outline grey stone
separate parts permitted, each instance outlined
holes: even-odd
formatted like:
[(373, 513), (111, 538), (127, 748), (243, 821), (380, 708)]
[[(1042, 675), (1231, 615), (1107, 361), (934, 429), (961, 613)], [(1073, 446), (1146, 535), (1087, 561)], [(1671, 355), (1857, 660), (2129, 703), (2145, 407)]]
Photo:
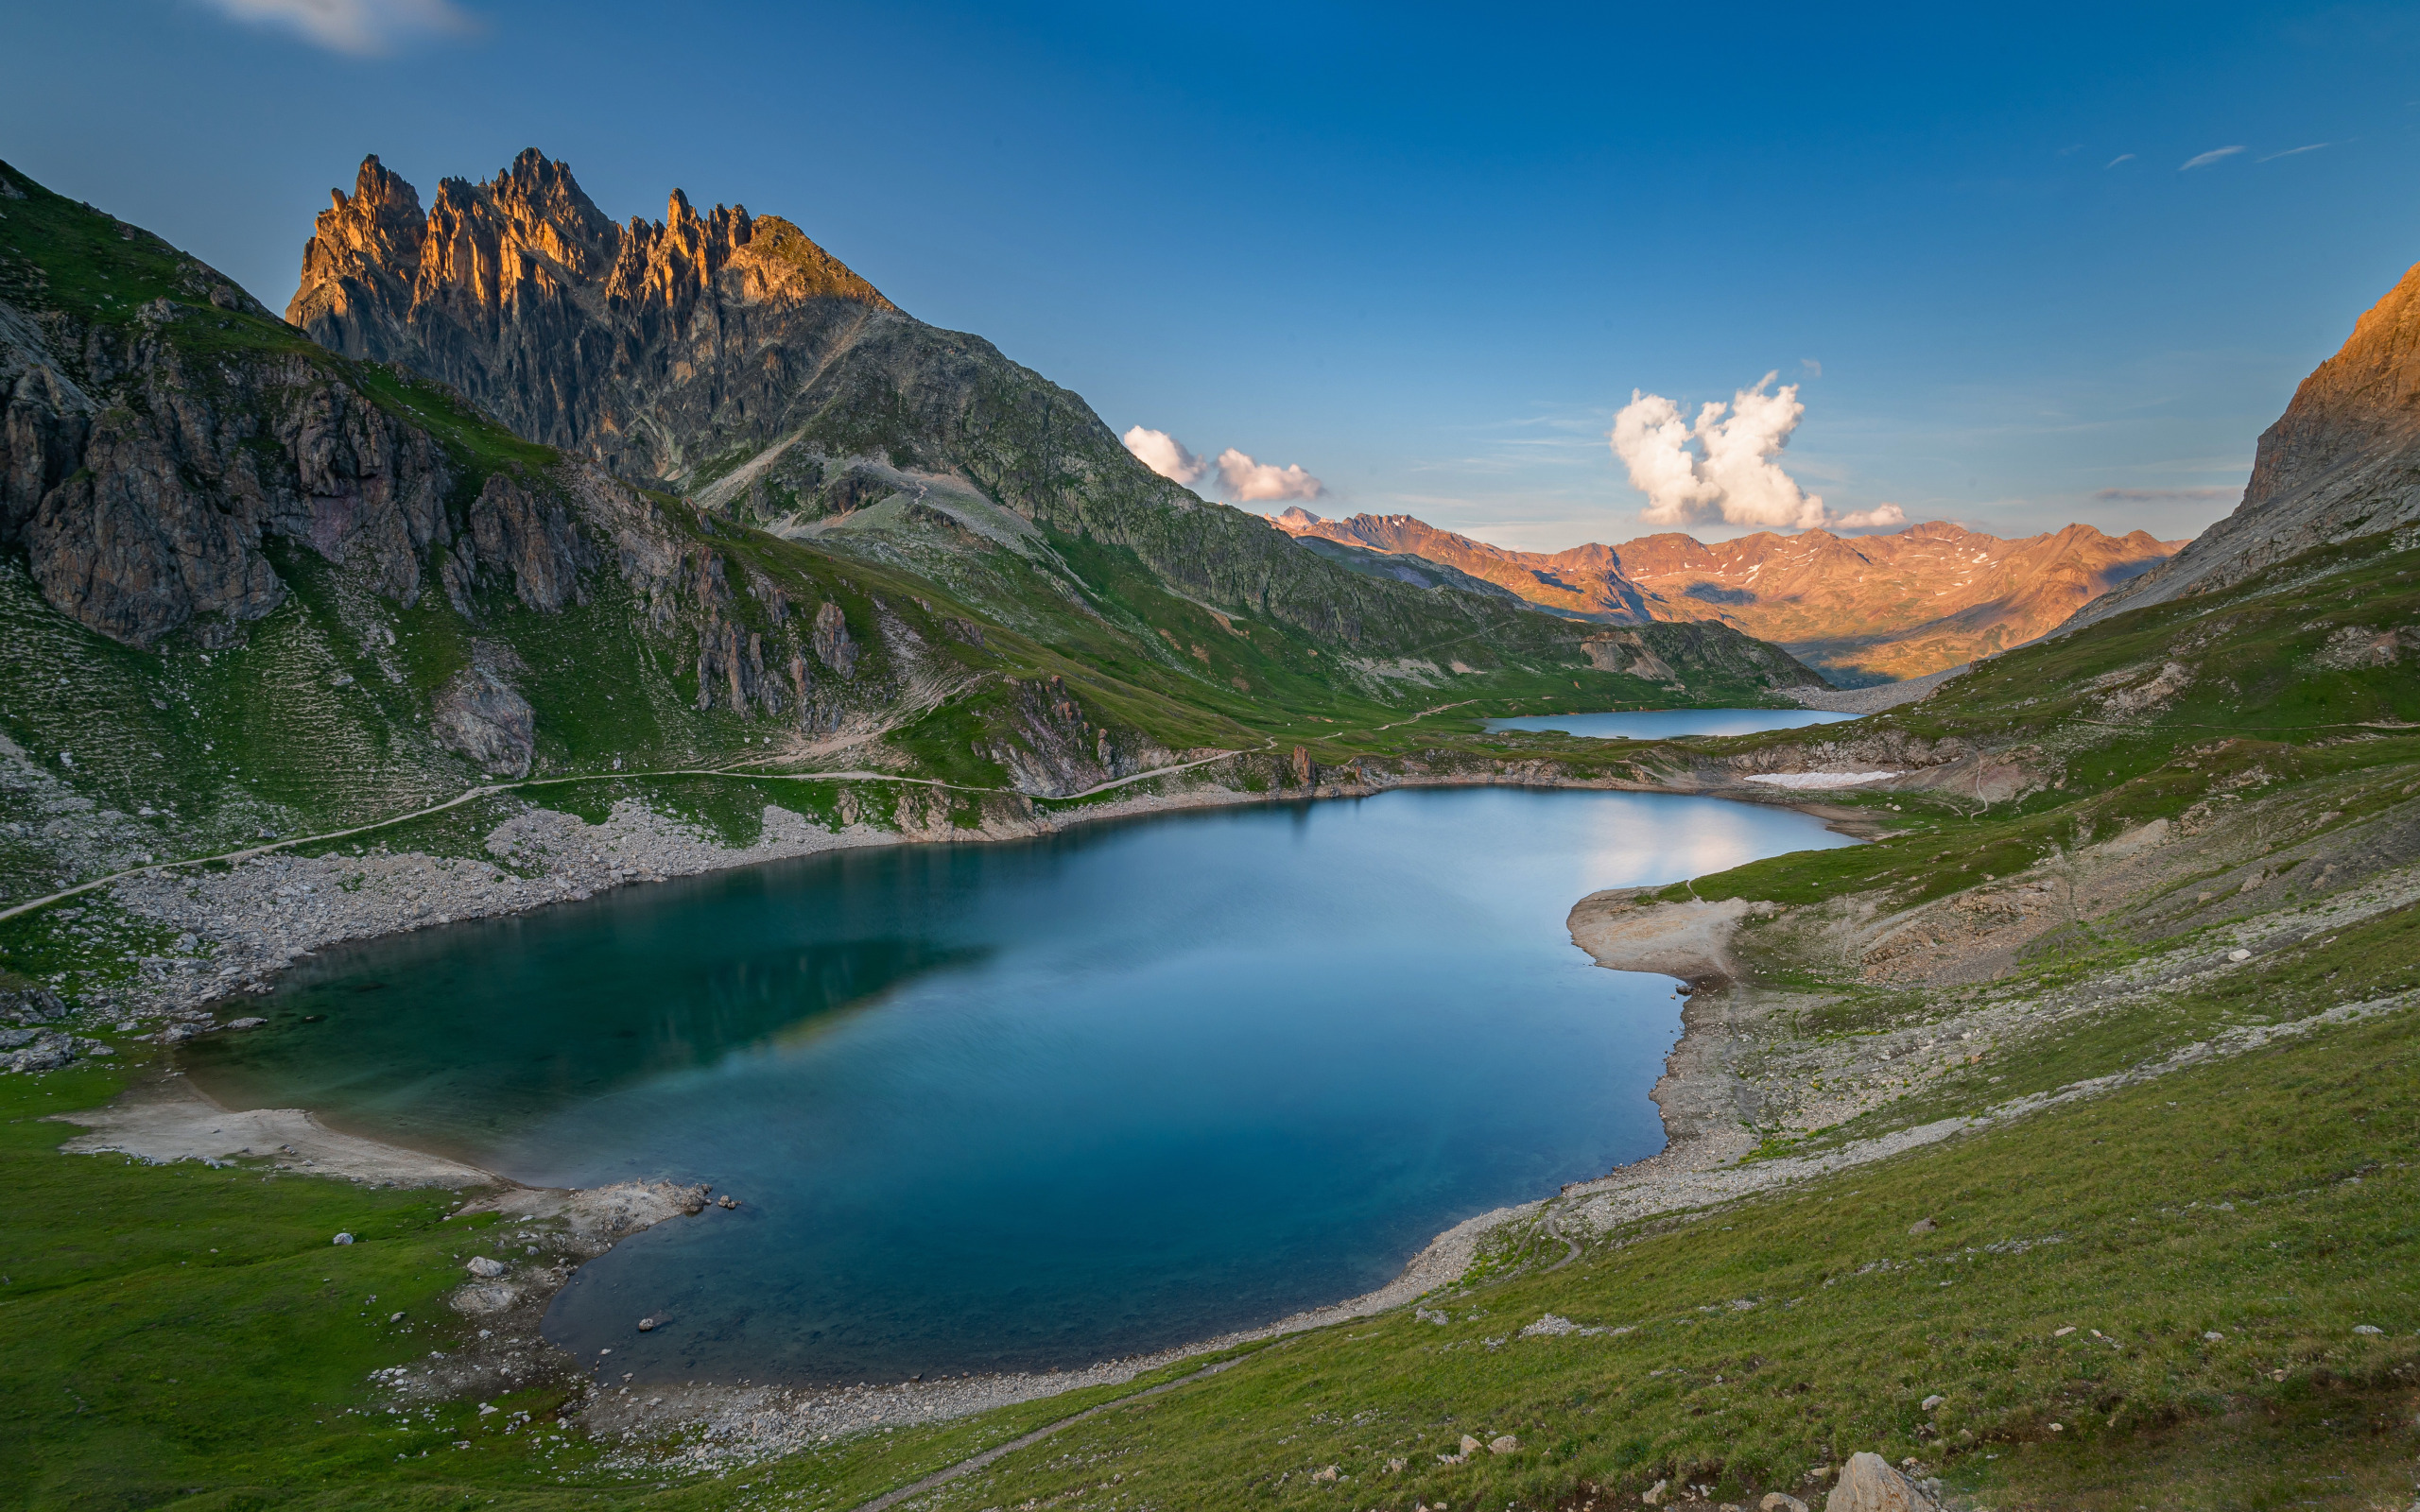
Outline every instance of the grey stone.
[(517, 778), (527, 776), (534, 754), (534, 712), (529, 703), (493, 668), (475, 665), (458, 672), (440, 690), (433, 702), (432, 732), (441, 744), (472, 759), (490, 774)]
[(475, 1256), (469, 1261), (466, 1267), (473, 1276), (491, 1280), (504, 1276), (509, 1268), (497, 1260), (483, 1256)]
[(1825, 1512), (1938, 1512), (1937, 1505), (1924, 1491), (1878, 1454), (1863, 1451), (1851, 1457), (1825, 1501)]

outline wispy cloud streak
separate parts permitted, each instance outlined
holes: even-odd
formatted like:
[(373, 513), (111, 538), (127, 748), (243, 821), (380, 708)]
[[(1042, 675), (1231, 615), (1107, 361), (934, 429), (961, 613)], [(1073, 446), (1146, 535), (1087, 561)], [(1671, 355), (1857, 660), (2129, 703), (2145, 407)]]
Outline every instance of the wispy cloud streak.
[(203, 0), (206, 5), (236, 22), (287, 30), (327, 50), (350, 56), (366, 57), (390, 54), (402, 43), (425, 36), (466, 35), (478, 29), (475, 19), (447, 0)]

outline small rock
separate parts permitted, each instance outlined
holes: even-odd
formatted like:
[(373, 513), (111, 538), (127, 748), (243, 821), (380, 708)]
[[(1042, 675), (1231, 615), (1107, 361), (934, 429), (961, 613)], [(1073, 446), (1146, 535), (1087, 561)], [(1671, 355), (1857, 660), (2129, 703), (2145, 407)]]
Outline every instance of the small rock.
[(2384, 1332), (2381, 1328), (2373, 1325), (2364, 1324), (2355, 1326), (2352, 1331), (2355, 1334), (2367, 1335), (2380, 1335)]
[(1880, 1454), (1862, 1451), (1850, 1458), (1825, 1502), (1825, 1512), (1936, 1512), (1936, 1503)]
[(337, 1246), (352, 1246), (355, 1241), (354, 1235), (349, 1232), (340, 1232), (334, 1236), (332, 1243)]
[(402, 1321), (406, 1314), (402, 1312), (398, 1311), (390, 1314), (389, 1321), (390, 1324)]
[(1795, 1497), (1780, 1492), (1767, 1493), (1758, 1504), (1759, 1512), (1809, 1512), (1806, 1504)]
[(1463, 1435), (1461, 1439), (1459, 1447), (1461, 1454), (1466, 1457), (1482, 1447), (1479, 1440), (1468, 1435)]
[(1521, 1330), (1522, 1336), (1559, 1336), (1574, 1332), (1579, 1327), (1570, 1320), (1549, 1313)]
[(1313, 1472), (1310, 1478), (1315, 1482), (1332, 1483), (1339, 1479), (1340, 1468), (1334, 1464)]
[(2077, 1331), (2077, 1326), (2069, 1325), (2056, 1330), (2051, 1336), (2055, 1338), (2066, 1336), (2073, 1333)]
[(1650, 1505), (1661, 1504), (1668, 1481), (1659, 1480), (1646, 1491), (1640, 1494), (1640, 1499), (1643, 1503)]
[(268, 1021), (263, 1017), (245, 1017), (231, 1021), (227, 1027), (236, 1030), (248, 1030), (264, 1026)]
[(2223, 1340), (2225, 1336), (2222, 1332), (2216, 1331), (2206, 1331), (2203, 1335), (2204, 1340), (2207, 1342), (2219, 1342)]
[(508, 1267), (496, 1260), (483, 1256), (475, 1256), (467, 1263), (467, 1268), (472, 1275), (484, 1279), (495, 1279), (505, 1275)]
[(2237, 949), (2229, 952), (2226, 958), (2231, 962), (2240, 962), (2248, 960), (2251, 956), (2251, 952), (2244, 949)]
[(1908, 1231), (1910, 1235), (1918, 1235), (1931, 1233), (1939, 1228), (1935, 1220), (1927, 1217), (1910, 1226)]
[(1932, 1394), (1924, 1399), (1920, 1405), (1922, 1410), (1928, 1413), (1942, 1405), (1947, 1399), (1942, 1394)]
[(657, 1325), (655, 1319), (650, 1316), (643, 1317), (638, 1323), (637, 1328), (640, 1332), (652, 1332)]
[(1487, 1447), (1492, 1453), (1500, 1455), (1517, 1452), (1520, 1447), (1517, 1437), (1512, 1435), (1502, 1435), (1490, 1441)]
[(1389, 1458), (1386, 1464), (1386, 1471), (1391, 1474), (1400, 1473), (1406, 1469), (1407, 1462), (1403, 1457)]
[(478, 1416), (483, 1417), (496, 1413), (500, 1410), (491, 1403), (480, 1403), (478, 1409)]
[(735, 1210), (740, 1206), (740, 1202), (732, 1196), (725, 1194), (716, 1199), (716, 1205), (726, 1210)]

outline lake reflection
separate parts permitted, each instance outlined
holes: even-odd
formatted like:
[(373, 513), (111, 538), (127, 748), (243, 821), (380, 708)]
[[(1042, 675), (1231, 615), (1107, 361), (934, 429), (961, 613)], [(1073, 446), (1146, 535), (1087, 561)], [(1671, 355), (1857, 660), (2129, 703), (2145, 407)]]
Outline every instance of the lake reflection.
[(457, 1154), (530, 1183), (578, 1186), (645, 1176), (712, 1181), (745, 1204), (649, 1231), (585, 1267), (549, 1314), (549, 1336), (648, 1379), (850, 1381), (1081, 1363), (1210, 1335), (1381, 1285), (1433, 1234), (1461, 1218), (1651, 1153), (1662, 1142), (1650, 1090), (1678, 1027), (1668, 980), (1597, 970), (1568, 940), (1564, 916), (1589, 890), (1697, 875), (1779, 851), (1849, 844), (1794, 811), (1664, 795), (1472, 788), (1222, 810), (1088, 826), (1033, 842), (858, 850), (647, 887), (511, 919), (475, 921), (324, 953), (280, 984), (266, 1030), (196, 1042), (187, 1065), (211, 1092), (238, 1106), (311, 1106), (348, 1126)]

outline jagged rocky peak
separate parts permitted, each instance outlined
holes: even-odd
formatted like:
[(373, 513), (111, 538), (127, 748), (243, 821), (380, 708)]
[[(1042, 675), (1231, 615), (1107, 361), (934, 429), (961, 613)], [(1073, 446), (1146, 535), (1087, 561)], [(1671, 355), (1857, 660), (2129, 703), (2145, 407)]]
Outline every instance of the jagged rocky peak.
[(324, 345), (352, 356), (399, 363), (451, 384), (529, 438), (577, 450), (638, 475), (673, 476), (691, 464), (684, 443), (746, 419), (705, 411), (666, 425), (635, 413), (630, 391), (697, 365), (693, 352), (752, 348), (832, 320), (821, 311), (898, 313), (890, 301), (788, 221), (721, 204), (700, 215), (676, 188), (661, 220), (609, 218), (581, 190), (568, 165), (529, 148), (489, 181), (446, 178), (424, 214), (416, 189), (372, 156), (362, 162), (352, 195), (337, 191), (317, 219), (287, 318)]
[(633, 216), (625, 227), (604, 215), (579, 186), (569, 167), (530, 147), (491, 181), (446, 178), (424, 215), (416, 189), (372, 155), (363, 160), (353, 196), (332, 190), (332, 207), (318, 215), (288, 318), (317, 337), (372, 285), (412, 302), (465, 303), (489, 312), (531, 297), (570, 291), (639, 305), (669, 303), (714, 283), (728, 268), (738, 275), (734, 292), (751, 301), (838, 298), (894, 309), (886, 298), (785, 219), (751, 216), (744, 206), (717, 206), (702, 216), (676, 188), (661, 222)]

